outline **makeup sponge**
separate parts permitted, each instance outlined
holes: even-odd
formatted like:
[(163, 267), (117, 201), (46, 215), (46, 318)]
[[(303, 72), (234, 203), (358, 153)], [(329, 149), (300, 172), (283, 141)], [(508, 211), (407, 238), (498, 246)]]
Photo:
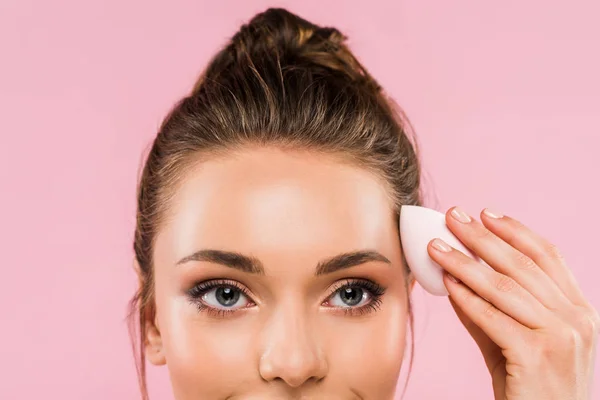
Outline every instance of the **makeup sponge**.
[(443, 282), (443, 270), (429, 255), (427, 248), (428, 243), (435, 238), (440, 238), (450, 245), (477, 261), (482, 262), (480, 258), (465, 247), (446, 225), (445, 214), (435, 210), (421, 206), (403, 205), (400, 212), (400, 234), (401, 242), (407, 263), (414, 274), (416, 281), (429, 293), (439, 296), (447, 296), (448, 292)]

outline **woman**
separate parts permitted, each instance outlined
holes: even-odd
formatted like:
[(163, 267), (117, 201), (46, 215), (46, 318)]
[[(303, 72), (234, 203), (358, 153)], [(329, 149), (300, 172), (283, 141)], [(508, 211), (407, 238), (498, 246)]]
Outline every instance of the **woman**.
[[(403, 358), (408, 322), (412, 321), (410, 294), (415, 282), (400, 246), (398, 223), (400, 205), (422, 205), (420, 170), (415, 143), (409, 139), (407, 126), (373, 77), (361, 66), (344, 44), (345, 37), (336, 29), (319, 27), (282, 9), (269, 9), (241, 27), (224, 49), (215, 56), (189, 95), (177, 104), (162, 125), (145, 164), (138, 192), (138, 208), (134, 247), (139, 289), (129, 305), (132, 327), (139, 323), (139, 370), (141, 390), (147, 399), (144, 364), (167, 365), (176, 399), (393, 399)], [(555, 247), (508, 216), (497, 219), (481, 213), (482, 224), (470, 217), (460, 222), (452, 216), (464, 217), (456, 207), (447, 212), (447, 226), (495, 270), (482, 268), (458, 251), (439, 252), (431, 242), (427, 251), (449, 274), (445, 280), (454, 309), (481, 350), (491, 375), (496, 399), (585, 399), (589, 397), (599, 317), (593, 307), (586, 301)]]

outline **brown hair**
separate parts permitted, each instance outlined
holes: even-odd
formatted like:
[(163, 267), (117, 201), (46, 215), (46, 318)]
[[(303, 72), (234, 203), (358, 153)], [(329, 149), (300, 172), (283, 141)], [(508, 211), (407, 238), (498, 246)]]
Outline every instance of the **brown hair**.
[[(233, 36), (222, 50), (215, 55), (189, 94), (179, 101), (165, 118), (146, 159), (137, 191), (137, 222), (133, 245), (138, 266), (139, 287), (129, 304), (129, 326), (142, 398), (148, 399), (145, 372), (145, 321), (155, 319), (152, 258), (154, 240), (169, 207), (169, 201), (188, 167), (197, 162), (212, 157), (225, 156), (233, 150), (253, 146), (271, 146), (322, 153), (372, 171), (386, 187), (398, 218), (401, 205), (422, 205), (421, 170), (417, 154), (417, 142), (409, 139), (410, 124), (392, 99), (387, 96), (377, 82), (358, 61), (345, 44), (347, 37), (335, 28), (317, 26), (281, 8), (272, 8), (256, 15)], [(407, 299), (411, 332), (413, 336), (409, 373), (412, 368), (414, 347), (414, 319), (409, 295)], [(407, 285), (412, 276), (406, 268)]]

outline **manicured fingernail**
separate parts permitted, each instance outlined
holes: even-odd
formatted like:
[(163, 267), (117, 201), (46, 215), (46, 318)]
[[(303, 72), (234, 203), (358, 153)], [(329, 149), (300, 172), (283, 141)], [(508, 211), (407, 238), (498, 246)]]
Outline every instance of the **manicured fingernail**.
[(467, 223), (471, 221), (471, 219), (461, 208), (457, 207), (455, 207), (451, 213), (451, 214), (454, 218), (460, 222), (465, 223)]
[(444, 252), (450, 252), (452, 249), (449, 245), (442, 240), (438, 238), (437, 238), (432, 242), (432, 246), (438, 250)]
[(485, 208), (483, 212), (486, 215), (492, 218), (494, 218), (498, 219), (503, 217), (503, 214), (500, 213), (493, 210), (491, 210), (487, 208)]

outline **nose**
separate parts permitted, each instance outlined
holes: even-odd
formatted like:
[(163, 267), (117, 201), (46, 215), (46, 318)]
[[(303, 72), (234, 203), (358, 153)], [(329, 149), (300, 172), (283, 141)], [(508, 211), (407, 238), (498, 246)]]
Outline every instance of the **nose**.
[(322, 350), (315, 340), (313, 331), (307, 322), (307, 318), (299, 312), (291, 313), (289, 308), (286, 310), (282, 309), (270, 318), (268, 324), (263, 331), (265, 343), (263, 354), (260, 359), (259, 369), (260, 374), (264, 380), (269, 381), (280, 379), (292, 387), (298, 387), (310, 380), (318, 381), (327, 375), (328, 366)]

